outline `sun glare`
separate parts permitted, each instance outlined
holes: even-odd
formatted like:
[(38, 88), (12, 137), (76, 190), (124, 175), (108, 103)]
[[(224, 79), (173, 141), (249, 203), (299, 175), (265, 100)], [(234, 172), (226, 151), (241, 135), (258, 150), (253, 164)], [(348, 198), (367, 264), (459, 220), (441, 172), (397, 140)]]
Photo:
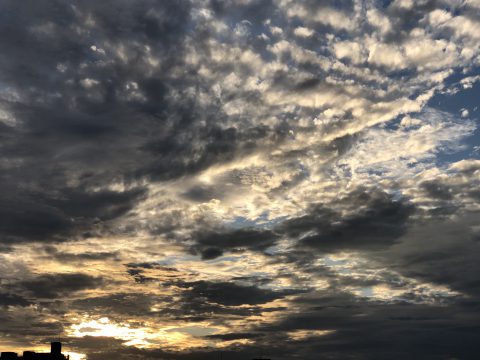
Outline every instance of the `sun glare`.
[(75, 352), (67, 351), (63, 353), (68, 356), (69, 356), (69, 359), (72, 360), (85, 360), (87, 355)]
[[(69, 332), (69, 336), (74, 337), (94, 336), (95, 337), (110, 337), (124, 341), (124, 345), (129, 346), (134, 346), (140, 348), (151, 348), (161, 346), (165, 348), (177, 350), (201, 346), (212, 346), (212, 341), (203, 339), (202, 335), (211, 333), (217, 329), (206, 327), (198, 327), (186, 326), (182, 327), (166, 326), (159, 329), (146, 327), (133, 328), (128, 324), (115, 323), (106, 317), (98, 319), (85, 319), (79, 323), (72, 325)], [(78, 357), (71, 360), (83, 360)]]

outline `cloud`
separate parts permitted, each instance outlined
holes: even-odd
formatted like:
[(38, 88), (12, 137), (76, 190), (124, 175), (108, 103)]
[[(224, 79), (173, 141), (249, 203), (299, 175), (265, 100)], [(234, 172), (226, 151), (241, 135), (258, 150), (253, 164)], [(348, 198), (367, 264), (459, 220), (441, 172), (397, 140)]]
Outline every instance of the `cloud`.
[(59, 251), (53, 246), (47, 246), (45, 249), (47, 257), (54, 257), (57, 261), (65, 263), (78, 262), (99, 261), (110, 260), (108, 259), (118, 260), (118, 253), (114, 252), (95, 252), (73, 253)]
[(301, 37), (309, 37), (313, 35), (314, 33), (314, 31), (308, 28), (304, 27), (298, 27), (294, 29), (294, 34)]
[(0, 301), (0, 346), (5, 349), (32, 348), (57, 335), (74, 351), (91, 359), (123, 357), (177, 359), (231, 358), (253, 358), (260, 354), (277, 359), (379, 359), (390, 358), (475, 359), (478, 340), (478, 229), (479, 194), (477, 95), (479, 7), (475, 1), (332, 1), (186, 0), (164, 3), (152, 0), (63, 2), (56, 0), (23, 3), (7, 0), (0, 5), (2, 32), (0, 62)]
[(274, 245), (279, 236), (273, 232), (268, 230), (242, 228), (242, 229), (218, 231), (206, 231), (202, 233), (193, 234), (196, 245), (193, 250), (200, 249), (203, 259), (211, 259), (221, 255), (226, 250), (239, 250), (246, 249), (258, 251), (266, 250), (269, 247)]
[(261, 289), (255, 286), (250, 286), (236, 285), (235, 283), (225, 282), (216, 282), (200, 281), (197, 282), (181, 284), (181, 286), (189, 288), (187, 295), (189, 299), (204, 299), (215, 304), (230, 306), (249, 305), (254, 305), (266, 303), (285, 296), (297, 293), (294, 291), (287, 291), (277, 292), (265, 289)]
[(476, 263), (473, 259), (478, 251), (478, 235), (474, 227), (473, 214), (466, 214), (456, 220), (448, 219), (443, 221), (433, 220), (425, 226), (418, 225), (414, 227), (406, 234), (403, 241), (391, 248), (391, 253), (387, 252), (382, 260), (390, 263), (390, 267), (394, 268), (406, 275), (438, 284), (444, 285), (463, 294), (477, 296), (480, 290), (475, 277)]
[(451, 189), (443, 184), (438, 182), (432, 181), (427, 181), (420, 184), (420, 185), (430, 197), (445, 200), (451, 200), (452, 198)]
[(0, 197), (3, 206), (0, 212), (4, 220), (0, 226), (0, 231), (3, 235), (4, 242), (33, 241), (37, 240), (52, 241), (61, 241), (90, 228), (95, 222), (99, 223), (117, 218), (131, 209), (133, 205), (144, 193), (142, 189), (135, 189), (123, 192), (111, 191), (107, 190), (92, 192), (69, 188), (59, 189), (50, 194), (37, 192), (17, 194), (18, 188)]
[(213, 339), (219, 339), (224, 341), (228, 341), (240, 339), (249, 339), (256, 338), (263, 335), (256, 333), (229, 333), (227, 334), (222, 334), (208, 335), (208, 338)]
[(0, 293), (0, 305), (4, 307), (11, 306), (27, 306), (31, 304), (31, 302), (20, 296), (15, 294), (2, 293), (1, 295)]
[(114, 318), (118, 316), (122, 317), (125, 316), (151, 316), (155, 314), (151, 309), (157, 299), (153, 296), (151, 297), (142, 292), (143, 293), (117, 293), (104, 296), (90, 297), (76, 300), (72, 302), (71, 306), (72, 308), (83, 312), (87, 311), (91, 313), (92, 309), (100, 315), (105, 314), (109, 314), (109, 316)]
[(86, 290), (99, 288), (106, 283), (105, 279), (81, 273), (61, 273), (59, 274), (44, 274), (28, 280), (21, 281), (18, 285), (26, 291), (28, 295), (37, 298), (43, 298), (52, 299), (67, 296), (76, 292)]
[(280, 230), (289, 236), (298, 238), (300, 247), (312, 248), (327, 252), (349, 249), (370, 250), (380, 247), (387, 247), (393, 244), (406, 230), (406, 223), (414, 211), (414, 207), (406, 202), (395, 200), (387, 194), (373, 190), (358, 189), (338, 201), (356, 210), (352, 215), (343, 216), (321, 206), (316, 206), (309, 209), (306, 215), (300, 217), (287, 220), (280, 226)]

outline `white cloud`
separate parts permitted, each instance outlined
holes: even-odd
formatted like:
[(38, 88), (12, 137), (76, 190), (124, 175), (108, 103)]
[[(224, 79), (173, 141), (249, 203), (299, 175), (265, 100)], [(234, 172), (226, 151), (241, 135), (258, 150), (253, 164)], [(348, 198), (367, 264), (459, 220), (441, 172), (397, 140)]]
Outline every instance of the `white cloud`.
[(355, 26), (355, 21), (352, 17), (341, 11), (337, 10), (332, 7), (319, 7), (313, 11), (302, 4), (294, 1), (284, 0), (283, 5), (286, 10), (286, 14), (290, 17), (298, 17), (307, 22), (312, 23), (317, 22), (331, 27), (338, 30), (353, 30)]
[(80, 80), (80, 84), (87, 89), (99, 84), (99, 81), (98, 81), (94, 79), (89, 78), (85, 78)]
[(364, 53), (362, 45), (356, 42), (350, 41), (344, 41), (340, 42), (334, 43), (333, 50), (337, 58), (340, 59), (348, 58), (354, 63), (361, 63), (365, 61), (366, 57)]
[(397, 180), (411, 178), (415, 175), (434, 165), (424, 161), (432, 160), (439, 151), (457, 148), (462, 140), (476, 129), (475, 123), (470, 121), (457, 121), (452, 115), (432, 109), (426, 109), (418, 119), (404, 118), (401, 123), (402, 127), (396, 129), (376, 128), (368, 130), (357, 145), (343, 158), (338, 161), (338, 165), (342, 167), (347, 166), (355, 175), (355, 181), (370, 183), (370, 171), (379, 171), (383, 173), (382, 177), (395, 179)]
[(315, 31), (306, 27), (297, 27), (294, 29), (294, 33), (296, 36), (303, 37), (309, 37), (313, 35)]
[(89, 48), (94, 52), (96, 52), (100, 54), (105, 55), (105, 50), (96, 46), (97, 45), (93, 45)]
[(388, 17), (383, 15), (376, 9), (372, 8), (372, 9), (367, 10), (367, 18), (368, 22), (379, 29), (381, 34), (385, 34), (392, 30), (392, 25)]
[(402, 48), (399, 45), (382, 43), (376, 41), (372, 39), (367, 40), (367, 44), (369, 51), (368, 62), (375, 65), (382, 66), (386, 66), (386, 67), (394, 70), (398, 69), (402, 69), (407, 67), (407, 60), (404, 53)]

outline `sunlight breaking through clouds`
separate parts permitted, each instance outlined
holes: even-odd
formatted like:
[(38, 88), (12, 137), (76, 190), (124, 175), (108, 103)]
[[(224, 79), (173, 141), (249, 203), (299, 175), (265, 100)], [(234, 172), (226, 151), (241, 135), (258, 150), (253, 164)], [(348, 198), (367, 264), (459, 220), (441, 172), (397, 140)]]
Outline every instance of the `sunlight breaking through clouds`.
[(160, 346), (166, 349), (171, 349), (180, 350), (188, 348), (208, 345), (210, 341), (203, 341), (199, 337), (208, 335), (218, 330), (217, 328), (194, 326), (175, 327), (172, 325), (159, 328), (150, 326), (133, 326), (129, 324), (115, 323), (106, 317), (95, 320), (86, 319), (79, 323), (71, 325), (68, 335), (72, 337), (83, 337), (87, 336), (98, 337), (110, 337), (116, 339), (122, 340), (124, 345), (129, 346), (134, 346), (140, 348), (154, 348)]

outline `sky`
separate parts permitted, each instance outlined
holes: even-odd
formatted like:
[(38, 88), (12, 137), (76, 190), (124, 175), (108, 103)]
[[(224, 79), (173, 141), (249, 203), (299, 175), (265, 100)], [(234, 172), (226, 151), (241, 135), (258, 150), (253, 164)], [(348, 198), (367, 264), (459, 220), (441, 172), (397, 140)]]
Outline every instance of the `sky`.
[(458, 360), (478, 359), (480, 339), (480, 109), (480, 0), (222, 0), (21, 0), (0, 0), (0, 351), (47, 350), (51, 340), (61, 340), (72, 360), (148, 359), (165, 360), (249, 359), (262, 356), (273, 359)]

